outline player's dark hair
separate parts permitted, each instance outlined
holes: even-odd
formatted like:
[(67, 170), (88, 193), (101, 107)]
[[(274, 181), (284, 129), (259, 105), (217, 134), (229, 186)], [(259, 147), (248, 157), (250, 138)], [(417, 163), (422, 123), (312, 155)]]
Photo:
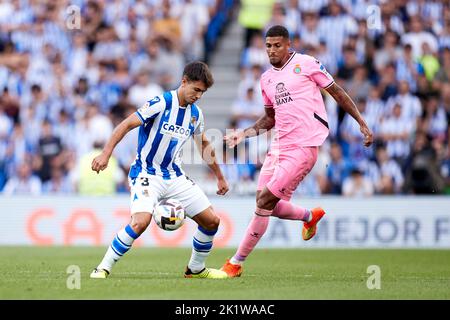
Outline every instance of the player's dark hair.
[(274, 25), (276, 26), (272, 26), (266, 33), (265, 37), (282, 37), (286, 39), (289, 39), (289, 33), (287, 29), (283, 26), (279, 25)]
[(208, 89), (209, 88), (213, 85), (214, 81), (213, 77), (208, 67), (204, 62), (199, 61), (195, 61), (187, 64), (184, 69), (183, 73), (183, 77), (185, 77), (190, 81), (202, 81), (205, 85)]

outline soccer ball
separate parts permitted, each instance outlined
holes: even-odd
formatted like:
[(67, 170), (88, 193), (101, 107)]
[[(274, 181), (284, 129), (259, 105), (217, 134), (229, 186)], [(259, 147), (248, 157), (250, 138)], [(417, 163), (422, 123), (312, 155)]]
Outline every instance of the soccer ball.
[(182, 205), (178, 200), (172, 199), (166, 199), (159, 202), (155, 207), (153, 212), (153, 216), (156, 223), (162, 230), (172, 231), (176, 230), (182, 226), (184, 222), (186, 216), (185, 211)]

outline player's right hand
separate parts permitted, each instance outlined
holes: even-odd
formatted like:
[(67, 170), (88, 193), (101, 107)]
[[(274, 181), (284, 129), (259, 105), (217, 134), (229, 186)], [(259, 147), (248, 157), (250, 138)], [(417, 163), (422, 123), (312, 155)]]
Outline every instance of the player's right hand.
[(224, 136), (224, 140), (227, 144), (229, 148), (233, 148), (234, 147), (238, 144), (245, 138), (245, 134), (243, 130), (238, 130), (240, 131), (235, 131), (228, 135), (226, 135)]
[(97, 172), (97, 174), (101, 171), (107, 168), (109, 160), (109, 156), (103, 153), (93, 159), (92, 164), (91, 166), (92, 170)]
[(364, 122), (361, 126), (360, 124), (360, 130), (364, 137), (364, 145), (365, 147), (369, 147), (373, 142), (373, 134), (366, 124)]

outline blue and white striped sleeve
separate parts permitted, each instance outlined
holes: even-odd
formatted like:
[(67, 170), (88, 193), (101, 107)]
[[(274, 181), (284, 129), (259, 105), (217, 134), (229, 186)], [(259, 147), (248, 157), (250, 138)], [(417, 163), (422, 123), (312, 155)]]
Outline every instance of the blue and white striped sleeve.
[(156, 96), (151, 100), (148, 101), (136, 111), (136, 113), (141, 120), (143, 124), (148, 123), (151, 119), (155, 118), (158, 114), (164, 110), (165, 106), (164, 100), (160, 96)]

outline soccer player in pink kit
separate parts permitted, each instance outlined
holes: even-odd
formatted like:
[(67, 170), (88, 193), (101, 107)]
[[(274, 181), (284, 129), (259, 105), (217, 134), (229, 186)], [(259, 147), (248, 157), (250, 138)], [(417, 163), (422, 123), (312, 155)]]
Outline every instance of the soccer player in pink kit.
[(333, 79), (322, 64), (314, 57), (290, 51), (289, 33), (284, 26), (273, 26), (266, 32), (266, 50), (272, 67), (261, 75), (261, 84), (262, 94), (265, 105), (265, 114), (251, 127), (228, 135), (224, 138), (229, 147), (233, 147), (245, 139), (275, 128), (276, 134), (261, 170), (258, 182), (255, 213), (235, 255), (224, 264), (222, 268), (231, 278), (241, 276), (243, 263), (266, 231), (270, 215), (283, 219), (303, 221), (302, 238), (309, 241), (316, 233), (317, 224), (326, 212), (320, 207), (310, 210), (294, 205), (288, 201), (299, 184), (312, 169), (317, 159), (318, 149), (329, 134), (326, 112), (320, 89), (324, 89), (337, 101), (339, 105), (357, 121), (364, 138), (364, 146), (369, 147), (373, 141), (373, 135), (351, 98), (346, 93)]

